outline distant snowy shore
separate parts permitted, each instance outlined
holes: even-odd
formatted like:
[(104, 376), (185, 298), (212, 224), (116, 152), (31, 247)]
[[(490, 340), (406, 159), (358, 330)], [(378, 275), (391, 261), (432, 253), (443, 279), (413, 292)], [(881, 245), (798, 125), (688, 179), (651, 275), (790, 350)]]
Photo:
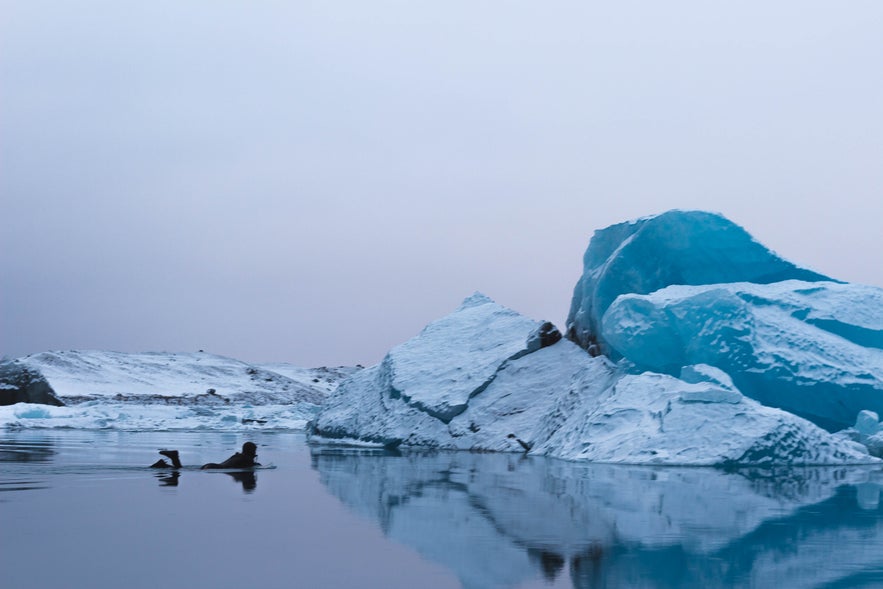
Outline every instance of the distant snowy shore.
[(0, 366), (0, 381), (5, 382), (6, 392), (11, 392), (16, 374), (19, 388), (41, 384), (49, 387), (59, 406), (48, 403), (20, 403), (0, 407), (0, 426), (15, 428), (54, 428), (147, 430), (240, 429), (302, 429), (341, 381), (359, 370), (355, 367), (303, 368), (283, 363), (255, 365), (207, 353), (144, 353), (134, 354), (100, 351), (60, 351), (36, 354), (17, 359)]

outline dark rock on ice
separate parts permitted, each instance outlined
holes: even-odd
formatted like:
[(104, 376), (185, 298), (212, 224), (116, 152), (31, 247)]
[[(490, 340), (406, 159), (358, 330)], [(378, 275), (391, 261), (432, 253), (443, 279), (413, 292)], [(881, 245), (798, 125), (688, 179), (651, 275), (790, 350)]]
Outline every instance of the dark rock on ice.
[(65, 405), (58, 398), (46, 378), (38, 371), (23, 365), (16, 361), (0, 362), (0, 405), (12, 405), (18, 403), (29, 403), (59, 406)]

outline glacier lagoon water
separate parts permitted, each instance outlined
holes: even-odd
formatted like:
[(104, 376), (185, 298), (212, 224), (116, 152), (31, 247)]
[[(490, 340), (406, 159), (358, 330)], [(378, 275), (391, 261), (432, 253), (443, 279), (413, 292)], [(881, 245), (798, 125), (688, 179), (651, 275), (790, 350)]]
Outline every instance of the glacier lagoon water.
[[(660, 468), (581, 464), (510, 454), (451, 452), (389, 452), (309, 446), (300, 434), (278, 433), (148, 432), (0, 431), (0, 564), (4, 588), (204, 587), (534, 588), (547, 587), (873, 587), (883, 585), (883, 510), (880, 506), (881, 469), (868, 467), (725, 471), (707, 468)], [(277, 468), (257, 471), (253, 477), (186, 469), (176, 476), (146, 468), (159, 447), (177, 447), (186, 465), (224, 458), (248, 438), (259, 443), (259, 460)]]

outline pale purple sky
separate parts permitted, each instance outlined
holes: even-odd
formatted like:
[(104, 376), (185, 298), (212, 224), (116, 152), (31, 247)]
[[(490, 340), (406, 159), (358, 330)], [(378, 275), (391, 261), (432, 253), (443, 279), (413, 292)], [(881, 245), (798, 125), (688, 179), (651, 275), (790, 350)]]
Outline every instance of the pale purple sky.
[(534, 318), (563, 323), (591, 233), (605, 225), (674, 208), (696, 208), (722, 212), (782, 256), (840, 279), (882, 286), (883, 150), (883, 1), (688, 2), (382, 1), (305, 2), (0, 0), (0, 354), (15, 356), (52, 349), (207, 351), (251, 361), (286, 361), (302, 365), (373, 363), (476, 290)]

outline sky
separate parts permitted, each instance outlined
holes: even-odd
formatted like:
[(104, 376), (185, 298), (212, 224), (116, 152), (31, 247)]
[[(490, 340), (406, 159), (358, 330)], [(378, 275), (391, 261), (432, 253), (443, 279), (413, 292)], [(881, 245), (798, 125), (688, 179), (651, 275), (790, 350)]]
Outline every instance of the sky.
[(48, 350), (99, 349), (129, 352), (203, 350), (252, 362), (289, 362), (303, 366), (372, 364), (477, 290), (532, 318), (551, 320), (563, 329), (585, 248), (596, 228), (675, 208), (720, 211), (786, 259), (840, 279), (883, 287), (883, 231), (883, 1), (599, 2), (342, 0), (337, 2), (194, 0), (126, 1), (0, 0), (0, 355), (15, 357)]

